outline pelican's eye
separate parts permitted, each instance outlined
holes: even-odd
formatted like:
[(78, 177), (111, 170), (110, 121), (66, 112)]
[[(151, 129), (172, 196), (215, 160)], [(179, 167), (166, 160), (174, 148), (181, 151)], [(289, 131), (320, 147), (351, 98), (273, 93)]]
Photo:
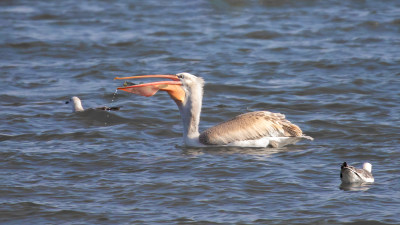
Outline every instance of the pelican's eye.
[(176, 76), (180, 79), (183, 79), (184, 77), (184, 75), (182, 74), (180, 74)]

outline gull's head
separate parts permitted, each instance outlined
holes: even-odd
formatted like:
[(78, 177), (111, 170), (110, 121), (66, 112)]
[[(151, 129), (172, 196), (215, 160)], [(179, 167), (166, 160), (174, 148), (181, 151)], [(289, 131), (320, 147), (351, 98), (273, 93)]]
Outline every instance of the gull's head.
[(77, 112), (84, 111), (83, 107), (82, 106), (81, 100), (78, 97), (74, 96), (69, 99), (69, 100), (64, 103), (67, 104), (71, 104), (72, 110), (72, 112)]
[(363, 165), (363, 169), (371, 173), (372, 173), (372, 164), (367, 162), (366, 161)]

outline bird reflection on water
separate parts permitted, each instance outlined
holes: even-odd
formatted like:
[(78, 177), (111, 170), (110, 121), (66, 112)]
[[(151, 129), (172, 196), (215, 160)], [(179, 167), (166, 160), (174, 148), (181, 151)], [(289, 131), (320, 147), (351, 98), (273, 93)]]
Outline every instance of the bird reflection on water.
[(289, 152), (299, 152), (303, 150), (300, 148), (290, 148), (286, 147), (280, 148), (253, 148), (231, 147), (210, 147), (206, 148), (194, 147), (190, 147), (180, 146), (181, 150), (182, 148), (183, 154), (190, 156), (199, 156), (205, 154), (218, 155), (222, 155), (226, 154), (229, 155), (238, 154), (258, 156), (266, 157), (270, 157), (274, 155), (275, 154)]
[(373, 184), (371, 183), (342, 183), (339, 187), (340, 190), (347, 191), (366, 191), (370, 189)]

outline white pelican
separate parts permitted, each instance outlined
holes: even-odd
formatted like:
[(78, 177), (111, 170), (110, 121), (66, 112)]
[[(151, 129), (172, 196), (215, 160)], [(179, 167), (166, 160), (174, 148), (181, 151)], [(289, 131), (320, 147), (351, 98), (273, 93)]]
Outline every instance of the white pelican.
[(259, 111), (242, 114), (228, 121), (219, 124), (206, 130), (201, 133), (198, 132), (202, 103), (204, 79), (188, 73), (180, 73), (175, 75), (147, 75), (128, 77), (116, 77), (115, 79), (161, 78), (166, 78), (171, 80), (134, 85), (130, 86), (125, 83), (123, 87), (118, 87), (117, 89), (136, 94), (148, 97), (152, 96), (159, 90), (166, 91), (175, 102), (179, 109), (183, 123), (183, 133), (184, 143), (188, 146), (200, 147), (209, 146), (229, 146), (252, 147), (265, 147), (269, 146), (276, 147), (281, 147), (289, 144), (293, 144), (302, 139), (314, 140), (308, 136), (303, 135), (302, 130), (296, 125), (285, 119), (285, 115), (278, 113), (273, 113), (266, 111)]
[(347, 164), (347, 162), (344, 162), (341, 166), (341, 171), (340, 176), (342, 183), (350, 184), (351, 183), (373, 183), (374, 179), (372, 175), (372, 166), (370, 163), (366, 162), (363, 164), (363, 168), (362, 169), (358, 169), (354, 167)]
[[(70, 98), (70, 100), (65, 102), (65, 104), (73, 103), (71, 105), (72, 109), (72, 112), (80, 112), (84, 111), (84, 109), (82, 105), (81, 101), (78, 97), (74, 96)], [(95, 109), (110, 111), (115, 111), (120, 109), (120, 107), (108, 107), (105, 106), (96, 108)]]

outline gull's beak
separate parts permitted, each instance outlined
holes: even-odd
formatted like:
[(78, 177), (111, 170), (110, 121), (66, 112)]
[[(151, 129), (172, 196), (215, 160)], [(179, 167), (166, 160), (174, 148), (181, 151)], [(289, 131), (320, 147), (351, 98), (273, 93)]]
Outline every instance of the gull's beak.
[(169, 94), (172, 99), (179, 102), (183, 102), (186, 94), (182, 87), (182, 83), (179, 78), (175, 75), (140, 75), (142, 76), (121, 77), (117, 77), (114, 79), (129, 79), (152, 78), (165, 78), (173, 81), (161, 81), (148, 83), (129, 86), (123, 87), (119, 87), (116, 89), (148, 97), (153, 96), (158, 90), (165, 91)]

